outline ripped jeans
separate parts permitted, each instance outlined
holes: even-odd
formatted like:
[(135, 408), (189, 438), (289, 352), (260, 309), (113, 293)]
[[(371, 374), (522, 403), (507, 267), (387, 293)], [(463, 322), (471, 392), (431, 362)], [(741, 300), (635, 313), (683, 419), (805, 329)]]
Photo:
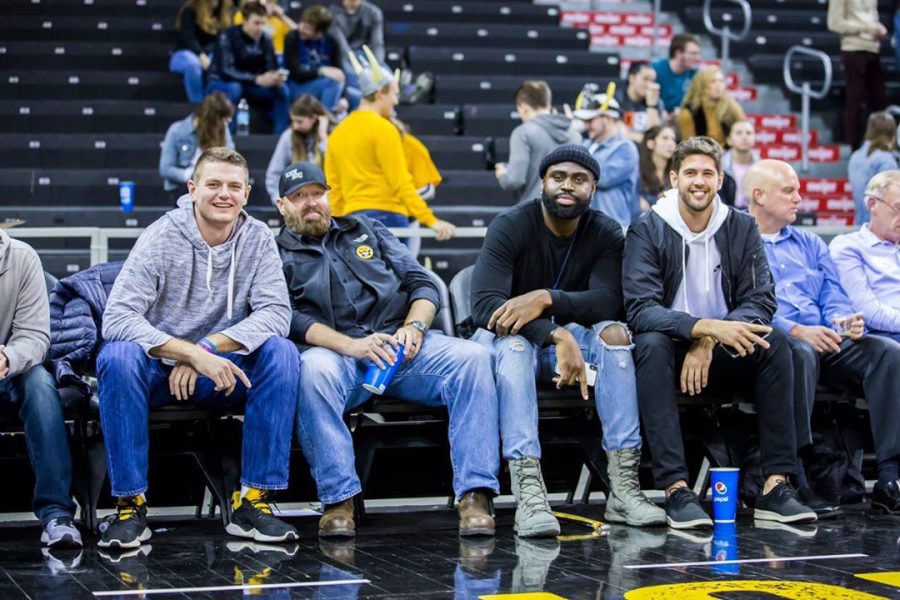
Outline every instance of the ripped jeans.
[[(541, 452), (538, 436), (538, 413), (536, 380), (550, 383), (555, 375), (556, 359), (555, 344), (540, 348), (519, 335), (498, 338), (490, 331), (479, 329), (471, 339), (493, 350), (499, 403), (500, 425), (504, 459), (508, 461), (530, 456), (540, 458)], [(573, 335), (581, 348), (585, 361), (598, 367), (594, 392), (597, 411), (603, 427), (603, 446), (607, 451), (641, 447), (641, 441), (632, 346), (610, 346), (600, 339), (600, 333), (610, 325), (626, 325), (613, 321), (604, 321), (589, 328), (573, 323), (565, 326)]]

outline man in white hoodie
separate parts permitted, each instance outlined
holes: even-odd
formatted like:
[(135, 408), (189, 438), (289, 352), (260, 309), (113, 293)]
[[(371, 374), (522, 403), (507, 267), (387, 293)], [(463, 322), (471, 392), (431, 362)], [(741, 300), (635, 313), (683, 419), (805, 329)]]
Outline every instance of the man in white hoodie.
[(703, 136), (684, 140), (675, 150), (670, 178), (672, 187), (646, 216), (628, 230), (624, 252), (623, 285), (628, 323), (634, 333), (638, 401), (653, 460), (653, 471), (657, 486), (667, 492), (666, 509), (669, 526), (676, 528), (710, 527), (712, 523), (687, 484), (688, 477), (678, 416), (677, 389), (671, 383), (679, 381), (681, 393), (692, 395), (731, 393), (751, 388), (758, 413), (762, 471), (767, 480), (756, 501), (755, 519), (785, 522), (815, 521), (816, 514), (800, 502), (787, 477), (796, 471), (796, 444), (793, 410), (793, 370), (786, 334), (769, 326), (776, 308), (774, 285), (758, 228), (752, 217), (723, 204), (717, 193), (723, 183), (722, 149), (713, 139)]
[(267, 226), (243, 211), (250, 191), (246, 159), (233, 150), (220, 147), (202, 152), (179, 208), (169, 212), (146, 229), (133, 248), (109, 296), (103, 319), (104, 345), (97, 359), (101, 421), (104, 433), (112, 493), (118, 499), (116, 512), (98, 542), (99, 547), (135, 548), (152, 536), (147, 521), (148, 416), (150, 408), (181, 401), (207, 406), (226, 406), (245, 402), (242, 451), (241, 490), (235, 493), (228, 533), (260, 542), (282, 542), (298, 540), (296, 529), (273, 516), (269, 492), (287, 488), (290, 441), (299, 388), (299, 353), (286, 338), (291, 317), (287, 290), (275, 241)]

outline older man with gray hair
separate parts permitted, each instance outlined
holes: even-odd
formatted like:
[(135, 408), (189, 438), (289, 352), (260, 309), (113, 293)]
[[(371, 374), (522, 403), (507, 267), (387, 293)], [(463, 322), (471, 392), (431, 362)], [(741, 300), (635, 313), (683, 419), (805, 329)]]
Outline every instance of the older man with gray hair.
[(890, 513), (900, 511), (900, 487), (897, 458), (900, 453), (900, 436), (896, 425), (900, 420), (900, 380), (895, 375), (900, 368), (900, 344), (884, 337), (865, 335), (863, 313), (856, 312), (840, 281), (834, 264), (824, 242), (813, 232), (793, 227), (801, 201), (798, 176), (789, 164), (776, 160), (762, 160), (751, 167), (743, 181), (750, 214), (756, 219), (776, 286), (777, 309), (771, 324), (787, 334), (794, 366), (794, 412), (800, 458), (796, 478), (799, 496), (821, 518), (839, 515), (840, 507), (817, 496), (807, 483), (801, 460), (812, 455), (811, 416), (818, 383), (841, 389), (849, 388), (863, 393), (869, 406), (879, 468), (879, 480), (874, 489), (873, 504)]

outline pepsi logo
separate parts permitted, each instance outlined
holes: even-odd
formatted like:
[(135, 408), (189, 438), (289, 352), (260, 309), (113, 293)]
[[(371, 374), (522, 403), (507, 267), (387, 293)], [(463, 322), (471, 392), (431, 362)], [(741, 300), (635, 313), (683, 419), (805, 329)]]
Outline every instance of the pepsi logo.
[(727, 494), (728, 492), (727, 486), (722, 482), (720, 481), (715, 483), (714, 487), (717, 494)]

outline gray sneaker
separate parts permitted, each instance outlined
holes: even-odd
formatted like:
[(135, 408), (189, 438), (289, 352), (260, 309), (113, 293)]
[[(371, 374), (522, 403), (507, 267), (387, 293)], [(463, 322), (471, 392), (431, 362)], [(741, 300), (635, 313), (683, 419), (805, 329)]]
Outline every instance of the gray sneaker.
[(509, 462), (511, 481), (511, 486), (517, 507), (514, 524), (514, 530), (520, 537), (554, 537), (560, 533), (560, 526), (549, 505), (546, 488), (544, 484), (538, 459), (533, 457), (526, 457)]
[(607, 452), (608, 462), (608, 473), (610, 481), (610, 493), (607, 500), (605, 512), (605, 520), (614, 523), (626, 523), (633, 526), (662, 526), (666, 524), (666, 512), (647, 498), (640, 490), (638, 475), (640, 460), (640, 448), (631, 448)]
[(41, 538), (41, 543), (46, 546), (53, 547), (82, 547), (83, 544), (80, 532), (74, 525), (71, 517), (58, 517), (51, 520), (44, 526)]

